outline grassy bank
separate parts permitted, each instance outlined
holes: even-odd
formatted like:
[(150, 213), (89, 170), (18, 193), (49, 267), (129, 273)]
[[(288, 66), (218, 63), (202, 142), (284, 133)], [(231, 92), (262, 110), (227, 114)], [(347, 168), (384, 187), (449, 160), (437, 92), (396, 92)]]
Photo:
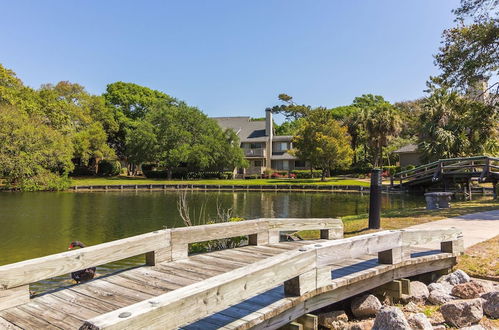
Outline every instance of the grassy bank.
[(89, 185), (118, 185), (141, 184), (203, 184), (226, 185), (346, 185), (369, 186), (369, 182), (354, 179), (334, 177), (332, 178), (327, 178), (326, 181), (322, 181), (318, 178), (314, 179), (246, 179), (224, 180), (217, 179), (197, 180), (176, 180), (154, 179), (131, 177), (123, 177), (82, 177), (72, 178), (72, 185), (84, 186)]
[[(445, 219), (445, 218), (458, 216), (466, 214), (494, 210), (499, 208), (499, 201), (489, 198), (484, 200), (476, 201), (458, 202), (452, 203), (452, 207), (448, 209), (432, 210), (427, 210), (423, 207), (415, 208), (409, 208), (398, 210), (393, 210), (382, 212), (381, 219), (381, 226), (383, 230), (400, 229), (418, 224)], [(359, 214), (361, 215), (346, 216), (342, 218), (344, 226), (345, 237), (348, 237), (376, 231), (368, 229), (368, 214)], [(318, 231), (304, 231), (299, 234), (305, 238), (318, 238)]]
[(499, 281), (499, 235), (491, 239), (472, 246), (466, 249), (464, 255), (458, 258), (458, 263), (455, 267), (466, 271), (470, 276)]

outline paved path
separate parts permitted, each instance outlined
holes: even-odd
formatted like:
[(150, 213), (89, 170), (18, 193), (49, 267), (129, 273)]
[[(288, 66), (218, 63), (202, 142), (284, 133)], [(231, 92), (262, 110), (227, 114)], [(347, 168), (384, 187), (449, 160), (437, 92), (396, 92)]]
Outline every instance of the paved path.
[(465, 248), (471, 246), (499, 235), (499, 209), (495, 210), (477, 213), (469, 214), (457, 217), (445, 219), (413, 226), (409, 228), (428, 229), (456, 227), (462, 230), (463, 234)]

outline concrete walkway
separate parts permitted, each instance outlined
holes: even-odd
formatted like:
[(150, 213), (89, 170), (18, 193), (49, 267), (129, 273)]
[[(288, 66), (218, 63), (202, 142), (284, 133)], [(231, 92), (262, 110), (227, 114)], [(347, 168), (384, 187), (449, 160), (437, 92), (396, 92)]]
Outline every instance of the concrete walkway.
[(471, 246), (499, 235), (499, 209), (495, 210), (477, 213), (469, 214), (457, 217), (444, 219), (442, 220), (412, 226), (409, 228), (426, 229), (434, 229), (456, 227), (462, 230), (465, 248)]

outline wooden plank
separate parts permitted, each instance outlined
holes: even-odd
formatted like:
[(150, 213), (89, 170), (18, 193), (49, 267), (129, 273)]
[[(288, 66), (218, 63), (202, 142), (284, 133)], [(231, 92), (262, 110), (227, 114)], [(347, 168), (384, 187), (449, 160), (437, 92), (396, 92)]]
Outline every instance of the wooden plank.
[(247, 265), (257, 261), (262, 260), (262, 258), (255, 257), (245, 254), (242, 255), (240, 254), (231, 253), (230, 251), (226, 250), (222, 251), (218, 251), (206, 256), (215, 259), (223, 260), (228, 261), (235, 263), (239, 265)]
[(167, 292), (172, 291), (178, 288), (182, 287), (182, 285), (175, 283), (170, 282), (162, 279), (145, 275), (146, 274), (136, 273), (127, 272), (120, 275), (122, 276), (139, 283), (147, 282), (151, 286)]
[(172, 248), (177, 244), (185, 244), (210, 240), (234, 237), (260, 233), (261, 232), (268, 231), (268, 221), (261, 219), (257, 220), (249, 220), (237, 222), (230, 222), (196, 226), (172, 229), (171, 232)]
[(123, 293), (118, 291), (114, 288), (107, 287), (101, 283), (87, 283), (83, 285), (77, 285), (71, 288), (71, 290), (93, 297), (101, 301), (107, 302), (117, 306), (122, 307), (133, 304), (139, 301), (149, 298), (151, 296), (141, 299), (132, 294), (133, 295), (127, 295)]
[(462, 233), (460, 229), (456, 228), (450, 228), (448, 229), (409, 229), (401, 230), (402, 234), (402, 242), (404, 246), (420, 245), (424, 245), (430, 243), (437, 242), (452, 241), (462, 237)]
[(331, 218), (314, 218), (310, 219), (298, 218), (280, 218), (276, 219), (268, 219), (269, 223), (269, 230), (290, 231), (308, 230), (331, 229), (341, 229), (343, 232), (343, 223), (341, 219)]
[[(268, 258), (242, 268), (210, 278), (200, 283), (194, 284), (154, 298), (154, 306), (147, 300), (94, 318), (86, 322), (83, 329), (120, 329), (126, 327), (154, 326), (167, 325), (173, 328), (189, 322), (195, 317), (197, 318), (212, 314), (273, 287), (291, 278), (315, 268), (315, 251), (306, 252), (296, 251), (290, 251), (274, 257)], [(119, 318), (119, 315), (124, 312), (131, 313), (129, 318)]]
[(160, 265), (156, 267), (155, 266), (155, 270), (160, 271), (159, 272), (171, 275), (179, 276), (181, 277), (190, 279), (194, 281), (201, 281), (205, 279), (209, 278), (213, 276), (205, 273), (199, 272), (194, 272), (190, 270), (182, 269), (182, 267), (177, 265), (176, 267), (167, 265)]
[(230, 270), (237, 268), (238, 267), (232, 267), (228, 268), (220, 265), (221, 264), (208, 264), (205, 262), (201, 262), (197, 260), (193, 260), (192, 257), (186, 260), (179, 261), (175, 264), (181, 265), (187, 267), (192, 267), (201, 271), (207, 272), (207, 273), (215, 275), (218, 275), (227, 271)]
[(30, 301), (29, 285), (24, 285), (22, 286), (13, 288), (5, 290), (0, 290), (0, 311), (9, 308), (24, 304)]
[(162, 294), (168, 292), (167, 290), (150, 285), (147, 281), (140, 281), (134, 280), (121, 276), (118, 274), (111, 276), (101, 278), (101, 280), (128, 288), (133, 290), (138, 291), (154, 296)]
[(282, 330), (302, 330), (304, 329), (303, 325), (297, 322), (292, 322), (285, 325), (280, 328)]
[(320, 247), (316, 247), (317, 251), (317, 263), (319, 267), (343, 260), (343, 259), (354, 258), (366, 254), (371, 254), (401, 246), (401, 233), (398, 231), (385, 231), (376, 233), (352, 237), (351, 238), (322, 242)]
[(22, 310), (31, 315), (35, 318), (42, 319), (55, 327), (58, 327), (64, 329), (74, 329), (79, 327), (83, 324), (83, 320), (76, 318), (73, 316), (60, 311), (60, 310), (50, 307), (46, 305), (42, 305), (35, 302), (18, 307)]
[(48, 294), (38, 298), (33, 299), (33, 302), (35, 302), (41, 306), (45, 306), (50, 308), (54, 308), (64, 313), (69, 315), (82, 321), (82, 322), (89, 318), (91, 318), (101, 314), (103, 311), (98, 312), (82, 306), (75, 304), (70, 303), (58, 297), (53, 295)]
[(7, 289), (69, 273), (75, 271), (99, 265), (123, 259), (159, 249), (170, 245), (170, 230), (161, 230), (155, 232), (144, 234), (80, 249), (61, 253), (2, 266), (0, 266), (0, 289)]
[(14, 324), (8, 321), (1, 317), (0, 318), (0, 329), (9, 330), (21, 330), (21, 328), (20, 328)]
[(18, 308), (12, 308), (7, 310), (0, 312), (0, 317), (1, 317), (10, 322), (21, 328), (26, 329), (59, 329), (61, 328), (51, 325), (50, 323), (38, 318), (33, 317), (32, 315)]
[(153, 278), (172, 283), (182, 286), (185, 286), (200, 281), (173, 274), (170, 274), (156, 270), (143, 268), (138, 268), (132, 272), (136, 274), (141, 274), (147, 277)]
[[(64, 301), (70, 305), (79, 306), (83, 308), (87, 308), (98, 313), (99, 314), (107, 312), (118, 309), (121, 306), (115, 305), (109, 302), (103, 301), (88, 295), (68, 289), (66, 289), (49, 294), (53, 297)], [(41, 299), (41, 297), (36, 299)]]

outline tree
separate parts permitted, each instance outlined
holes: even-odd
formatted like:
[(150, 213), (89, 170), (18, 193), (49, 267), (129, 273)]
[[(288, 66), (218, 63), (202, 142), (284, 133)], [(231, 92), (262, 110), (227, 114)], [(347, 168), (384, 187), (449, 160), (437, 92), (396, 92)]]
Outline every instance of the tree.
[(4, 176), (9, 187), (25, 190), (58, 190), (68, 187), (67, 174), (74, 168), (71, 160), (73, 151), (71, 143), (68, 138), (46, 124), (39, 118), (30, 117), (27, 113), (12, 106), (0, 105), (0, 175)]
[(499, 117), (494, 107), (461, 96), (456, 92), (441, 87), (431, 86), (431, 95), (423, 102), (423, 112), (419, 118), (420, 124), (419, 146), (423, 154), (423, 161), (433, 161), (444, 158), (449, 158), (488, 154), (493, 155), (499, 154)]
[[(486, 80), (492, 76), (497, 76), (497, 71), (499, 67), (499, 23), (498, 14), (499, 0), (461, 0), (461, 6), (454, 11), (458, 25), (443, 32), (443, 41), (438, 53), (435, 57), (435, 62), (443, 72), (437, 80), (446, 87), (452, 87), (464, 91), (468, 88), (474, 86), (478, 81)], [(492, 101), (496, 103), (496, 96)]]
[(155, 162), (155, 157), (157, 145), (157, 139), (155, 133), (154, 125), (144, 120), (134, 121), (133, 127), (128, 128), (125, 139), (126, 151), (126, 156), (131, 165), (131, 171), (134, 175), (138, 166), (146, 162)]
[(306, 117), (312, 109), (310, 106), (304, 105), (298, 105), (294, 102), (292, 97), (286, 94), (279, 94), (278, 97), (279, 100), (285, 103), (285, 104), (275, 106), (269, 109), (273, 112), (271, 113), (279, 114), (283, 114), (286, 118), (286, 120), (296, 120), (300, 118)]
[(319, 108), (310, 112), (308, 116), (300, 121), (299, 127), (296, 135), (293, 140), (296, 149), (296, 155), (301, 159), (309, 161), (313, 167), (322, 170), (322, 176), (321, 180), (324, 181), (328, 170), (333, 169), (345, 168), (350, 165), (353, 152), (350, 146), (350, 137), (345, 127), (340, 126), (340, 123), (333, 119), (330, 111), (323, 108)]

